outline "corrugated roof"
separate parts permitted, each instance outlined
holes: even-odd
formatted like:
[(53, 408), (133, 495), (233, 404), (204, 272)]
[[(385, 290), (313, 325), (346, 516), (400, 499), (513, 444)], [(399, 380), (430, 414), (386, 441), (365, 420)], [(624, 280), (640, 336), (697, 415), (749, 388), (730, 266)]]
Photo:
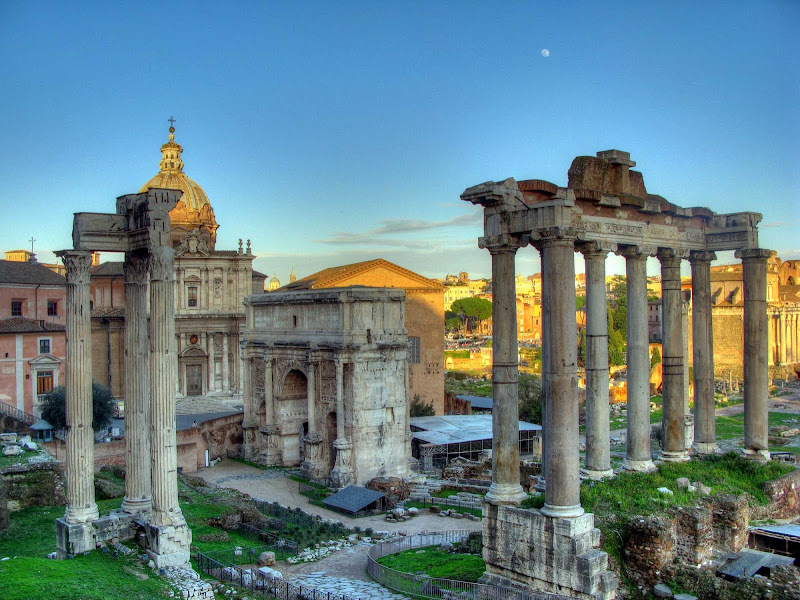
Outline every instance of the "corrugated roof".
[(756, 550), (744, 549), (739, 552), (738, 556), (721, 567), (717, 572), (730, 577), (738, 579), (743, 579), (750, 578), (763, 568), (771, 568), (780, 565), (791, 565), (795, 562), (793, 558)]
[[(492, 415), (449, 415), (448, 416), (414, 417), (410, 419), (411, 427), (420, 429), (420, 431), (412, 431), (414, 438), (430, 443), (438, 445), (489, 439), (493, 438), (492, 427)], [(541, 431), (541, 426), (519, 420), (519, 431)]]
[(26, 333), (41, 332), (66, 331), (65, 325), (39, 320), (34, 320), (23, 317), (12, 317), (8, 319), (0, 321), (0, 333)]
[(474, 410), (476, 408), (481, 409), (493, 409), (493, 398), (459, 394), (457, 398), (466, 400), (470, 402)]
[(784, 536), (800, 538), (800, 525), (796, 524), (785, 524), (781, 525), (754, 526), (749, 529), (754, 532), (763, 531)]
[(322, 500), (323, 504), (348, 512), (355, 513), (365, 508), (386, 495), (382, 493), (361, 487), (351, 485), (340, 490), (336, 493)]
[(39, 263), (10, 261), (0, 259), (0, 283), (10, 283), (40, 285), (47, 285), (66, 286), (66, 280), (65, 278)]

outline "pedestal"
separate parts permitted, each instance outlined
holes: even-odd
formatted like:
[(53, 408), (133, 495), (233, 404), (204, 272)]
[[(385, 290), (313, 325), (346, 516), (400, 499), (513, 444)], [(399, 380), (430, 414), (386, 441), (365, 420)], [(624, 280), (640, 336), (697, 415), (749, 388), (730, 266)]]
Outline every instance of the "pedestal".
[(281, 447), (280, 444), (280, 428), (276, 425), (268, 425), (259, 430), (263, 437), (265, 447), (258, 455), (258, 462), (263, 465), (270, 466), (283, 466)]
[(326, 478), (325, 466), (322, 462), (321, 458), (322, 444), (322, 438), (317, 434), (309, 434), (304, 439), (305, 459), (301, 466), (303, 476), (312, 481), (319, 481)]
[(341, 440), (337, 439), (334, 443), (334, 447), (337, 451), (335, 465), (329, 476), (329, 485), (334, 488), (341, 489), (355, 483), (355, 476), (352, 466), (352, 443), (346, 440)]
[(149, 547), (147, 551), (148, 556), (153, 560), (158, 568), (188, 565), (190, 561), (190, 550), (192, 538), (191, 531), (184, 521), (166, 525), (159, 526), (148, 523), (145, 528)]

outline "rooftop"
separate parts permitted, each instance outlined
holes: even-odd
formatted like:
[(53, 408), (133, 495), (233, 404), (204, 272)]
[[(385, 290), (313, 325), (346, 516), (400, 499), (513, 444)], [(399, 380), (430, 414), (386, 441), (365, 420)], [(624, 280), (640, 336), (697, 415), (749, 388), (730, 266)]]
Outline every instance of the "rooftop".
[[(448, 416), (414, 417), (410, 419), (412, 428), (413, 437), (425, 442), (438, 445), (443, 445), (462, 442), (485, 440), (493, 438), (492, 429), (492, 415), (449, 415)], [(519, 420), (519, 431), (541, 431), (541, 426)], [(413, 428), (420, 429), (414, 432)]]
[(66, 279), (48, 268), (37, 262), (23, 262), (0, 260), (0, 284), (18, 284), (66, 286)]

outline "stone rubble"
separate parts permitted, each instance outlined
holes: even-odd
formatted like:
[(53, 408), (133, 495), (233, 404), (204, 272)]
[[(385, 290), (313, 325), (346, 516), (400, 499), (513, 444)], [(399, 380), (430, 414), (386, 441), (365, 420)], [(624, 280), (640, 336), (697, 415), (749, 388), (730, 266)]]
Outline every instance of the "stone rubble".
[(328, 576), (323, 572), (315, 572), (294, 577), (291, 581), (292, 585), (312, 588), (320, 592), (331, 594), (331, 600), (339, 600), (342, 596), (352, 600), (407, 600), (405, 596), (388, 590), (377, 583), (352, 580), (341, 577)]

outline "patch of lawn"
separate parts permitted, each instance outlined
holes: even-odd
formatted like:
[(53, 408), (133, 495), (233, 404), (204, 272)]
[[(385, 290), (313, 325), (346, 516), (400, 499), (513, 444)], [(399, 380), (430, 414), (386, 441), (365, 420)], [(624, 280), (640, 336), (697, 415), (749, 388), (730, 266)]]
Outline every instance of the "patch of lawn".
[[(720, 416), (716, 418), (716, 437), (720, 440), (743, 438), (744, 434), (744, 413), (731, 416)], [(771, 411), (768, 415), (770, 428), (783, 425), (790, 426), (796, 426), (799, 420), (798, 415), (790, 413), (775, 412)], [(793, 446), (785, 446), (770, 439), (770, 450), (775, 451), (792, 451)]]
[(33, 460), (41, 462), (44, 459), (53, 460), (45, 450), (37, 450), (35, 451), (26, 451), (22, 454), (17, 456), (4, 456), (0, 455), (0, 470), (10, 466), (21, 465), (27, 464)]
[(431, 577), (470, 582), (476, 582), (483, 574), (486, 568), (482, 557), (478, 555), (450, 553), (435, 546), (430, 546), (423, 548), (413, 549), (380, 558), (377, 562), (382, 565), (398, 571), (412, 574), (421, 571)]
[[(477, 378), (478, 374), (477, 372), (473, 374), (448, 372), (445, 377), (445, 389), (449, 392), (485, 397), (493, 397), (493, 387), (491, 381)], [(469, 376), (474, 374), (476, 378)]]

